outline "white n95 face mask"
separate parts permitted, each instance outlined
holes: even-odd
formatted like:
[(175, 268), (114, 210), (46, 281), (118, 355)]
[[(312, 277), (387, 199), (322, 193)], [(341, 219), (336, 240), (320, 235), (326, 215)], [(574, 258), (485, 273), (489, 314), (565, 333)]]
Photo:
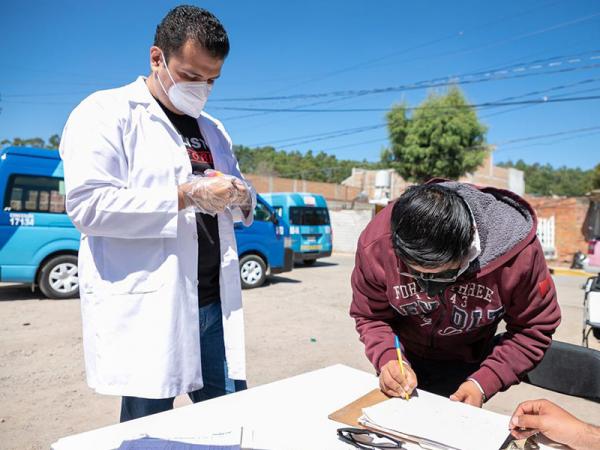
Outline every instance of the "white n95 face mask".
[(175, 108), (187, 115), (197, 119), (202, 112), (212, 88), (212, 84), (205, 82), (175, 82), (169, 70), (163, 52), (162, 55), (163, 61), (168, 74), (173, 84), (167, 92), (160, 78), (157, 73), (157, 78), (161, 87)]

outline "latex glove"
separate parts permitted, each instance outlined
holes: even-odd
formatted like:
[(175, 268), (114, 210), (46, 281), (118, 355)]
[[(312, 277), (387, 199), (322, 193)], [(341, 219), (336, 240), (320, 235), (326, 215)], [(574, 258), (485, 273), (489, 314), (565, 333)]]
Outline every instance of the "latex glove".
[(209, 169), (204, 172), (205, 177), (222, 177), (230, 180), (235, 188), (235, 192), (232, 199), (230, 206), (237, 206), (243, 209), (250, 209), (252, 204), (251, 190), (250, 183), (234, 176), (225, 174), (215, 170)]
[(185, 208), (193, 208), (198, 212), (214, 215), (223, 212), (232, 202), (237, 195), (237, 190), (231, 178), (227, 176), (204, 176), (192, 175), (187, 183), (179, 186), (179, 190), (183, 193), (184, 205)]
[(234, 185), (236, 189), (235, 197), (232, 203), (233, 206), (237, 206), (246, 211), (250, 210), (252, 206), (251, 186), (249, 182), (236, 178)]
[(417, 376), (409, 365), (404, 362), (404, 377), (402, 374), (398, 360), (390, 360), (381, 368), (381, 372), (379, 378), (380, 390), (387, 395), (393, 397), (404, 397), (406, 392), (410, 396), (417, 386)]

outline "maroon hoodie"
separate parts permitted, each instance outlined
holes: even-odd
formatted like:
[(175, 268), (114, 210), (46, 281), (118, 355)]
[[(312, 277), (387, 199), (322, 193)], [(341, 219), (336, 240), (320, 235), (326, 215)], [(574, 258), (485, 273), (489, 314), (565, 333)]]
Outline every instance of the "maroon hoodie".
[[(493, 188), (480, 188), (465, 183), (443, 182), (446, 186), (456, 191), (470, 207), (480, 236), (481, 253), (455, 283), (433, 298), (429, 298), (411, 278), (399, 274), (408, 270), (396, 256), (391, 241), (391, 217), (393, 202), (374, 218), (360, 236), (352, 279), (353, 298), (349, 314), (355, 319), (360, 339), (365, 345), (367, 356), (379, 373), (382, 366), (396, 357), (394, 334), (398, 335), (405, 350), (420, 357), (435, 360), (482, 361), (479, 369), (471, 375), (481, 386), (487, 398), (516, 383), (541, 360), (560, 321), (560, 311), (553, 282), (549, 273), (541, 246), (535, 232), (537, 223), (534, 211), (527, 202), (512, 192)], [(486, 358), (500, 319), (506, 322), (506, 333)]]

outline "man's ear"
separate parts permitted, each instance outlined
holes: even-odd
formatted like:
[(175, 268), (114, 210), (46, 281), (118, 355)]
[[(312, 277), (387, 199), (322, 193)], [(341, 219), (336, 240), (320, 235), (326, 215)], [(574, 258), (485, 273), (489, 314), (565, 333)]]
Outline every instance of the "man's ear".
[(162, 63), (162, 50), (158, 47), (153, 45), (150, 49), (150, 67), (152, 72), (157, 72), (160, 67)]

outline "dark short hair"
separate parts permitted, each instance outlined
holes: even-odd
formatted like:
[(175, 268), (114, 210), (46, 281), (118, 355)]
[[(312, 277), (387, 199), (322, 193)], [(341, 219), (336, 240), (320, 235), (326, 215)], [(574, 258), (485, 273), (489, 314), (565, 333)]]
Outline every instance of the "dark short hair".
[(453, 262), (460, 262), (467, 254), (473, 238), (474, 229), (469, 208), (461, 197), (453, 190), (438, 184), (425, 184), (410, 187), (406, 190), (393, 206), (391, 222), (392, 236), (392, 244), (397, 256), (404, 262), (410, 265), (415, 265), (427, 268), (435, 268)]
[(154, 45), (162, 49), (166, 59), (173, 54), (177, 54), (188, 40), (192, 40), (198, 43), (214, 58), (225, 59), (229, 52), (229, 42), (227, 34), (222, 24), (212, 13), (204, 9), (188, 5), (181, 5), (170, 10), (157, 27), (154, 39)]

